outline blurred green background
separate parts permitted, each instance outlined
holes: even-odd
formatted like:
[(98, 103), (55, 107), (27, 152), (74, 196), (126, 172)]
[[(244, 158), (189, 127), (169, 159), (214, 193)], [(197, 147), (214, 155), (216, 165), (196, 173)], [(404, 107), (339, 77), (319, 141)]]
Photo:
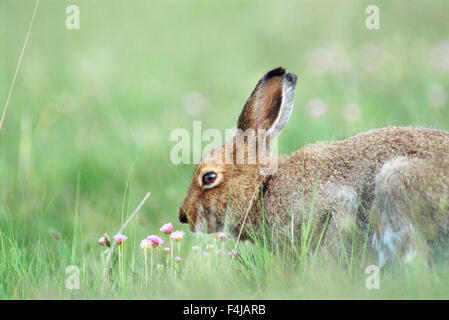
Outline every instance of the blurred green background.
[[(81, 1), (41, 0), (37, 15), (0, 135), (0, 223), (4, 229), (6, 216), (11, 217), (20, 241), (54, 241), (49, 230), (57, 231), (63, 239), (72, 239), (76, 213), (84, 242), (95, 242), (105, 231), (112, 233), (120, 226), (123, 195), (128, 178), (131, 194), (127, 207), (132, 210), (148, 190), (153, 194), (142, 210), (137, 227), (140, 233), (156, 231), (162, 222), (174, 221), (176, 228), (188, 229), (177, 222), (177, 209), (187, 190), (195, 165), (173, 165), (170, 161), (170, 151), (174, 144), (168, 137), (175, 128), (184, 128), (192, 132), (192, 120), (201, 120), (203, 129), (214, 128), (222, 130), (234, 126), (243, 105), (259, 78), (272, 67), (283, 66), (299, 76), (292, 117), (279, 138), (279, 151), (289, 152), (318, 140), (341, 139), (363, 130), (390, 125), (410, 125), (449, 129), (449, 110), (447, 92), (449, 85), (449, 46), (448, 1), (199, 1)], [(3, 109), (34, 6), (34, 1), (0, 0), (0, 102)], [(68, 30), (65, 26), (66, 6), (77, 4), (80, 10), (80, 30)], [(367, 30), (365, 7), (374, 3), (380, 7), (380, 30)]]

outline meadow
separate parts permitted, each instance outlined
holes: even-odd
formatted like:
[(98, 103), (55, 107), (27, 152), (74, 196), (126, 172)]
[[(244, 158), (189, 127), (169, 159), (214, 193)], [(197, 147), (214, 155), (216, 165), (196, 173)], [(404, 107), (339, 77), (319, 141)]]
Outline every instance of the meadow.
[[(364, 130), (392, 125), (419, 126), (449, 130), (449, 26), (447, 22), (448, 2), (443, 0), (421, 1), (275, 1), (170, 1), (41, 0), (0, 135), (0, 299), (333, 299), (449, 299), (448, 261), (437, 262), (430, 268), (418, 262), (403, 268), (381, 271), (379, 289), (369, 290), (366, 286), (366, 265), (356, 261), (349, 266), (327, 263), (318, 255), (274, 251), (261, 239), (237, 244), (238, 255), (226, 255), (235, 247), (235, 239), (229, 238), (222, 241), (205, 234), (193, 234), (177, 220), (177, 214), (196, 165), (174, 165), (170, 160), (170, 132), (181, 127), (191, 132), (193, 121), (201, 121), (203, 130), (213, 128), (223, 131), (234, 126), (243, 105), (258, 79), (268, 70), (282, 65), (299, 76), (293, 113), (278, 141), (280, 153), (288, 153), (314, 141), (342, 139)], [(34, 7), (33, 0), (0, 0), (0, 105), (3, 110)], [(105, 232), (112, 238), (149, 191), (150, 196), (124, 231), (128, 239), (114, 254), (106, 283), (102, 277), (107, 247), (97, 244)], [(374, 3), (380, 7), (380, 30), (370, 30), (365, 27), (365, 7)], [(153, 265), (140, 247), (141, 240), (155, 233), (165, 242), (156, 248), (151, 248)], [(80, 8), (80, 29), (66, 29), (66, 7), (73, 4)], [(185, 234), (181, 242), (173, 241), (158, 229), (168, 221)], [(68, 266), (76, 266), (80, 277), (79, 289), (67, 288)]]

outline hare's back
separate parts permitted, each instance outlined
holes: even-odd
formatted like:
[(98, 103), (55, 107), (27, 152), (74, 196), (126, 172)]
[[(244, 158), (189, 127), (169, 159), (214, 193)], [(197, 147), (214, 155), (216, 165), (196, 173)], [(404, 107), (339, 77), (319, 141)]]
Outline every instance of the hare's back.
[(362, 157), (374, 158), (376, 157), (382, 159), (400, 155), (406, 156), (407, 155), (421, 158), (438, 157), (449, 153), (449, 132), (445, 131), (425, 128), (405, 127), (388, 127), (362, 132), (339, 143), (342, 149), (352, 148), (357, 155), (360, 151)]
[(385, 163), (399, 156), (441, 162), (449, 162), (449, 132), (424, 128), (402, 127), (389, 127), (366, 131), (340, 141), (330, 142), (321, 142), (305, 146), (293, 153), (279, 168), (278, 176), (288, 176), (293, 185), (298, 182), (305, 183), (313, 183), (319, 177), (320, 182), (331, 182), (343, 185), (358, 185), (359, 180), (363, 178), (366, 183), (373, 182), (375, 176)]

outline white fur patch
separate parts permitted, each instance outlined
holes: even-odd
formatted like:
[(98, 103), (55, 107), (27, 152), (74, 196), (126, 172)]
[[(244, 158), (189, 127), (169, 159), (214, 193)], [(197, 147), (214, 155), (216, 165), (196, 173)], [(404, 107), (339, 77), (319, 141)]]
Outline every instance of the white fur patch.
[(379, 172), (376, 176), (375, 183), (376, 181), (376, 186), (380, 187), (382, 186), (386, 186), (386, 183), (390, 183), (391, 181), (390, 180), (392, 176), (398, 169), (403, 168), (410, 165), (410, 164), (412, 160), (406, 157), (400, 156), (395, 158), (394, 158), (383, 165)]
[(350, 207), (354, 207), (355, 208), (357, 204), (357, 194), (355, 190), (351, 187), (345, 186), (340, 186), (337, 192), (337, 197), (340, 199), (344, 200)]
[(381, 268), (386, 262), (394, 257), (399, 254), (402, 256), (404, 262), (410, 262), (416, 255), (416, 251), (411, 244), (406, 244), (407, 248), (406, 252), (397, 252), (398, 247), (403, 244), (403, 236), (411, 232), (413, 228), (411, 224), (398, 228), (400, 229), (394, 230), (388, 224), (381, 234), (379, 239), (375, 233), (373, 237), (372, 242), (373, 248), (377, 251), (378, 255), (378, 264)]

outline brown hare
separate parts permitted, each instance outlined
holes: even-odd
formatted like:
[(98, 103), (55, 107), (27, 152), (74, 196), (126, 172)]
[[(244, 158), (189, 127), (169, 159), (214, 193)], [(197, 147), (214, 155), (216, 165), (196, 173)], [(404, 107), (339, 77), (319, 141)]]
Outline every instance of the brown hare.
[[(237, 122), (237, 133), (233, 140), (218, 148), (203, 160), (197, 167), (187, 194), (180, 207), (179, 214), (180, 222), (189, 223), (192, 231), (204, 230), (210, 233), (220, 231), (226, 227), (239, 238), (246, 239), (264, 225), (276, 236), (290, 236), (295, 243), (300, 243), (306, 226), (314, 226), (308, 229), (314, 245), (319, 245), (332, 253), (337, 253), (352, 245), (344, 239), (360, 239), (376, 255), (380, 265), (397, 258), (407, 260), (421, 253), (427, 258), (434, 248), (445, 241), (444, 237), (449, 234), (449, 132), (423, 128), (401, 127), (390, 127), (363, 132), (341, 141), (319, 143), (306, 146), (287, 156), (279, 156), (269, 151), (269, 144), (287, 123), (292, 110), (297, 76), (278, 67), (264, 75), (251, 94)], [(250, 151), (265, 152), (266, 156), (251, 162)], [(269, 162), (277, 164), (276, 170), (267, 174), (264, 170)]]

